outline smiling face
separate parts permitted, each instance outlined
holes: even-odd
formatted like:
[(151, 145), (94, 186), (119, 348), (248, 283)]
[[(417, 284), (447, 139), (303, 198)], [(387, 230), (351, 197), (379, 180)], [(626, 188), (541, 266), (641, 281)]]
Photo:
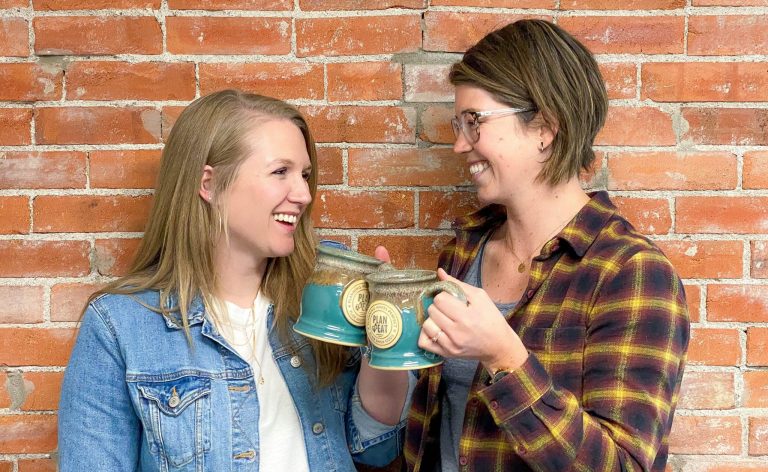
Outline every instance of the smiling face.
[[(539, 150), (541, 138), (540, 129), (528, 126), (521, 121), (518, 114), (505, 116), (491, 116), (480, 120), (478, 142), (472, 143), (462, 132), (458, 135), (454, 144), (454, 152), (465, 156), (480, 201), (486, 204), (491, 203), (506, 204), (515, 192), (523, 192), (535, 184), (535, 180), (542, 168), (542, 156)], [(509, 106), (494, 99), (491, 94), (480, 88), (467, 85), (458, 85), (455, 90), (455, 115), (460, 116), (463, 111), (485, 111), (505, 109)]]
[(226, 194), (222, 205), (226, 212), (228, 240), (224, 235), (218, 246), (225, 248), (230, 258), (236, 257), (243, 262), (251, 260), (256, 267), (265, 263), (268, 258), (288, 256), (294, 249), (294, 234), (299, 220), (312, 199), (307, 181), (312, 171), (311, 165), (304, 138), (299, 128), (288, 120), (274, 119), (264, 122), (257, 122), (246, 135), (244, 141), (247, 154)]

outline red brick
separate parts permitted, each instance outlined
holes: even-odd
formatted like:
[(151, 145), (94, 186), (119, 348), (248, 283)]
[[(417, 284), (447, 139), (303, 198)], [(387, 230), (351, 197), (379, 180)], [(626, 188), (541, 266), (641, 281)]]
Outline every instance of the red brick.
[(453, 106), (435, 105), (433, 106), (427, 106), (424, 110), (420, 112), (420, 124), (419, 139), (430, 143), (447, 144), (452, 144), (455, 140), (450, 121), (454, 115)]
[(768, 97), (762, 92), (768, 85), (768, 79), (765, 72), (768, 64), (736, 62), (720, 63), (681, 63), (654, 63), (644, 64), (642, 68), (642, 91), (641, 98), (662, 102), (714, 101), (719, 102), (763, 101), (768, 101)]
[(31, 328), (0, 328), (0, 356), (6, 366), (65, 366), (76, 337), (76, 329)]
[(669, 258), (676, 270), (682, 278), (739, 278), (743, 276), (742, 260), (743, 254), (743, 243), (739, 241), (715, 241), (701, 240), (697, 241), (685, 240), (675, 241), (663, 240), (655, 242)]
[(176, 10), (247, 10), (270, 11), (283, 11), (293, 9), (293, 0), (168, 0), (168, 8)]
[(689, 365), (726, 366), (736, 366), (740, 364), (741, 358), (741, 350), (739, 338), (739, 331), (735, 329), (716, 329), (692, 329), (689, 345), (687, 361)]
[(764, 151), (756, 151), (754, 152), (745, 152), (743, 160), (743, 189), (764, 189), (768, 188), (768, 152)]
[[(22, 18), (8, 16), (0, 18), (0, 55), (7, 56), (24, 57), (28, 56), (30, 51), (29, 44), (29, 40), (28, 21)], [(23, 6), (28, 6), (25, 0)]]
[(654, 198), (618, 197), (612, 197), (612, 201), (617, 207), (621, 215), (629, 221), (636, 229), (644, 234), (665, 234), (669, 233), (671, 226), (671, 216), (669, 203), (666, 199)]
[(682, 118), (687, 128), (683, 136), (684, 139), (694, 144), (755, 145), (768, 145), (768, 110), (764, 109), (746, 108), (698, 108), (682, 108)]
[(423, 50), (430, 51), (463, 52), (478, 41), (488, 33), (519, 19), (530, 18), (553, 19), (549, 16), (514, 15), (510, 14), (438, 11), (426, 11), (424, 15), (424, 39)]
[(43, 322), (43, 303), (44, 291), (43, 287), (37, 286), (12, 286), (2, 285), (0, 288), (0, 323), (38, 323)]
[(40, 108), (36, 110), (36, 136), (38, 144), (139, 144), (158, 143), (160, 135), (160, 111), (151, 108), (129, 107), (114, 108), (110, 107), (62, 107), (60, 108)]
[(768, 198), (762, 197), (693, 196), (693, 197), (676, 197), (676, 233), (763, 233), (768, 226)]
[(364, 191), (357, 192), (347, 191), (324, 191), (319, 191), (314, 203), (313, 218), (315, 226), (319, 228), (374, 228), (379, 229), (412, 228), (414, 224), (414, 195), (410, 192), (400, 192), (396, 191), (388, 192)]
[(165, 140), (168, 136), (173, 125), (179, 116), (186, 107), (180, 106), (167, 106), (162, 108), (161, 115), (162, 138)]
[(743, 406), (747, 408), (768, 408), (768, 371), (749, 371), (744, 373), (744, 385)]
[(708, 372), (686, 371), (681, 385), (678, 405), (678, 409), (697, 409), (701, 410), (712, 409), (731, 409), (735, 407), (736, 394), (734, 385), (734, 374), (729, 372)]
[[(750, 15), (728, 15), (706, 16), (690, 15), (688, 21), (688, 55), (722, 56), (737, 55), (764, 54), (768, 46), (768, 18), (763, 14), (752, 14)], [(739, 1), (740, 6), (747, 2)], [(768, 2), (763, 1), (763, 5), (768, 5)]]
[(439, 252), (446, 243), (450, 240), (449, 236), (440, 235), (420, 236), (401, 236), (360, 236), (358, 246), (359, 250), (367, 254), (372, 254), (376, 246), (381, 245), (388, 249), (393, 264), (398, 268), (416, 268), (432, 270), (436, 269)]
[(753, 241), (750, 243), (751, 249), (751, 260), (750, 275), (754, 278), (768, 278), (768, 242), (760, 240), (758, 241)]
[(613, 190), (716, 190), (735, 189), (738, 181), (736, 156), (731, 153), (721, 152), (677, 153), (660, 151), (662, 152), (641, 152), (609, 153), (608, 162), (609, 180), (608, 189)]
[(0, 472), (13, 472), (14, 463), (12, 462), (1, 461), (0, 464)]
[(302, 57), (320, 55), (332, 56), (401, 53), (417, 51), (421, 45), (421, 29), (419, 15), (398, 15), (396, 16), (383, 16), (347, 17), (296, 19), (297, 36), (296, 40), (297, 56)]
[(416, 149), (376, 149), (350, 149), (348, 161), (349, 185), (354, 186), (428, 186), (469, 185), (470, 181), (468, 169), (463, 158), (453, 153), (452, 149), (446, 148)]
[(358, 62), (354, 63), (327, 63), (328, 89), (328, 100), (333, 101), (374, 100), (400, 100), (403, 95), (403, 88), (401, 80), (402, 67), (399, 63), (385, 62)]
[(531, 8), (552, 9), (556, 8), (554, 0), (431, 0), (430, 6), (464, 6), (487, 7), (510, 8)]
[(634, 0), (623, 2), (619, 7), (614, 0), (562, 0), (560, 3), (560, 10), (579, 10), (583, 9), (590, 10), (613, 10), (617, 9), (626, 10), (666, 10), (682, 8), (686, 6), (686, 0)]
[(707, 316), (709, 321), (763, 322), (768, 322), (768, 286), (762, 285), (718, 284), (709, 284), (707, 292)]
[(24, 8), (29, 6), (28, 0), (0, 0), (0, 9), (20, 8)]
[(736, 416), (722, 416), (712, 417), (675, 415), (672, 430), (669, 440), (669, 446), (671, 454), (693, 454), (712, 455), (739, 454), (741, 450), (741, 419)]
[(24, 372), (22, 375), (26, 396), (23, 403), (19, 406), (22, 411), (40, 411), (57, 410), (58, 404), (64, 372)]
[(414, 8), (412, 9), (425, 8), (427, 5), (427, 0), (300, 0), (299, 3), (301, 10), (308, 11), (350, 10), (379, 10), (391, 8)]
[(690, 323), (696, 323), (702, 321), (701, 312), (701, 287), (697, 285), (687, 284), (684, 286), (688, 308)]
[(685, 18), (681, 16), (580, 16), (578, 17), (564, 17), (560, 19), (558, 24), (572, 34), (595, 54), (680, 54), (684, 52), (684, 38)]
[(17, 152), (0, 152), (0, 189), (81, 189), (86, 187), (86, 153), (78, 151), (21, 151)]
[(452, 192), (424, 191), (419, 193), (419, 227), (431, 229), (450, 229), (453, 222), (459, 217), (467, 214), (479, 208), (480, 205), (474, 192)]
[[(35, 199), (34, 206), (34, 231), (42, 233), (57, 232), (98, 232), (143, 231), (151, 204), (151, 196), (101, 196), (80, 195), (76, 196), (40, 196)], [(66, 212), (62, 212), (62, 208), (66, 208)]]
[(284, 18), (254, 17), (166, 17), (168, 52), (176, 54), (233, 54), (264, 55), (287, 54), (291, 52), (291, 20)]
[(752, 326), (747, 329), (747, 366), (758, 366), (763, 367), (768, 366), (768, 328), (762, 327), (756, 327)]
[[(0, 408), (11, 408), (12, 402), (8, 388), (9, 386), (8, 373), (5, 371), (0, 371)], [(4, 462), (0, 462), (0, 472), (4, 472), (3, 466)]]
[(31, 143), (30, 124), (32, 120), (32, 110), (20, 108), (0, 108), (0, 145), (23, 145)]
[(45, 64), (33, 63), (8, 63), (0, 65), (0, 100), (15, 101), (57, 100), (61, 98), (62, 90), (63, 70), (59, 67)]
[(405, 82), (405, 97), (407, 101), (416, 102), (452, 102), (454, 98), (454, 88), (448, 80), (448, 76), (450, 65), (442, 64), (414, 64), (406, 66), (404, 82)]
[(53, 415), (9, 415), (0, 417), (0, 454), (28, 454), (53, 452), (56, 448), (57, 438), (57, 418)]
[(599, 68), (604, 80), (609, 99), (620, 99), (635, 98), (637, 94), (637, 69), (635, 64), (627, 63), (600, 63)]
[(389, 107), (327, 106), (307, 106), (300, 109), (307, 120), (317, 142), (359, 142), (382, 143), (415, 143), (415, 110), (411, 108)]
[(150, 16), (48, 16), (42, 17), (38, 16), (32, 21), (35, 35), (35, 52), (39, 55), (104, 55), (127, 54), (162, 54), (162, 34), (157, 18)]
[(0, 215), (4, 215), (0, 220), (0, 234), (25, 234), (29, 233), (30, 225), (30, 221), (29, 198), (25, 196), (10, 196), (6, 197), (0, 197)]
[(62, 283), (51, 286), (51, 321), (58, 322), (66, 322), (79, 321), (86, 302), (91, 294), (103, 287), (102, 283)]
[(595, 144), (600, 145), (641, 146), (654, 146), (676, 145), (676, 140), (671, 115), (657, 108), (647, 107), (633, 107), (613, 106), (609, 108), (605, 126), (596, 137)]
[(692, 6), (736, 6), (740, 7), (747, 6), (768, 6), (768, 0), (692, 0)]
[(102, 239), (96, 240), (95, 249), (95, 255), (94, 268), (100, 274), (106, 276), (119, 276), (126, 275), (132, 263), (140, 243), (140, 239)]
[(201, 94), (205, 95), (218, 90), (233, 88), (287, 100), (296, 99), (322, 99), (324, 94), (323, 66), (319, 64), (291, 63), (249, 63), (245, 64), (222, 63), (218, 64), (200, 64), (200, 84)]
[[(765, 472), (765, 459), (750, 460), (739, 457), (735, 457), (731, 460), (726, 459), (724, 460), (717, 459), (712, 456), (706, 456), (706, 459), (698, 456), (673, 456), (672, 460), (668, 464), (665, 472)], [(674, 464), (674, 469), (670, 469), (671, 464)]]
[(32, 0), (33, 7), (37, 11), (76, 10), (92, 10), (115, 9), (156, 9), (160, 7), (160, 0)]
[(72, 63), (67, 70), (68, 100), (191, 100), (195, 98), (195, 66), (190, 63), (174, 63), (170, 64), (155, 62), (132, 63), (120, 61), (85, 61)]
[(57, 472), (57, 461), (53, 458), (40, 458), (38, 459), (20, 459), (18, 462), (18, 472)]
[(87, 275), (89, 271), (89, 259), (90, 245), (85, 241), (36, 241), (14, 240), (0, 240), (0, 259), (5, 261), (0, 267), (0, 277), (54, 277), (67, 276), (74, 277)]
[(154, 188), (160, 164), (161, 150), (116, 150), (114, 151), (94, 151), (90, 153), (90, 183), (93, 188), (110, 188), (114, 189), (131, 188)]
[(751, 417), (749, 420), (749, 454), (754, 456), (761, 455), (768, 455), (768, 417)]
[(344, 176), (343, 159), (342, 150), (337, 148), (330, 148), (325, 147), (317, 149), (318, 166), (318, 184), (323, 185), (342, 184)]

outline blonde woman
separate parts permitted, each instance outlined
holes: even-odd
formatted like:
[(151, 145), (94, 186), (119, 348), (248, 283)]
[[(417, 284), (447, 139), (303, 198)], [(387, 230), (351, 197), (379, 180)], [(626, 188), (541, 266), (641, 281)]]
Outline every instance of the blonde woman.
[(393, 459), (397, 449), (386, 446), (399, 441), (409, 376), (370, 369), (358, 351), (305, 339), (292, 332), (303, 284), (312, 271), (315, 244), (309, 215), (316, 188), (317, 165), (314, 141), (299, 111), (279, 100), (230, 90), (208, 95), (193, 102), (179, 117), (164, 148), (154, 204), (141, 246), (128, 274), (91, 296), (65, 376), (60, 406), (59, 447), (61, 471), (268, 471), (354, 471), (353, 461), (382, 466)]

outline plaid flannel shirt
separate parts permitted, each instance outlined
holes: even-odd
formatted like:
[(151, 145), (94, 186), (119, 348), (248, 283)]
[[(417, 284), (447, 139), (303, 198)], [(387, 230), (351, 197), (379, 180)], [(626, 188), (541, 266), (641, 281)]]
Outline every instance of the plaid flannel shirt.
[[(529, 283), (517, 306), (505, 316), (531, 354), (525, 364), (490, 386), (487, 371), (478, 367), (468, 399), (458, 454), (461, 471), (663, 471), (668, 452), (668, 439), (683, 371), (689, 335), (689, 323), (683, 286), (668, 260), (654, 244), (640, 234), (618, 214), (605, 192), (597, 192), (566, 227), (546, 244), (532, 263)], [(441, 366), (423, 372), (415, 390), (406, 432), (405, 457), (409, 471), (431, 471), (439, 458)], [(448, 244), (441, 255), (439, 265), (455, 277), (462, 279), (485, 240), (506, 218), (502, 207), (490, 205), (456, 222), (457, 238)]]

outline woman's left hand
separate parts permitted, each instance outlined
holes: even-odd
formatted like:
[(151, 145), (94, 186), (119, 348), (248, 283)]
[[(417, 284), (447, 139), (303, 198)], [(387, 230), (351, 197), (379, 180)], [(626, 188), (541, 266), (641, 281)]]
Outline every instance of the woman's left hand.
[(518, 336), (509, 325), (485, 290), (472, 286), (450, 276), (442, 269), (438, 269), (438, 277), (442, 280), (451, 281), (460, 287), (467, 297), (466, 303), (448, 293), (443, 292), (434, 297), (434, 303), (428, 308), (429, 318), (424, 322), (418, 342), (420, 348), (443, 356), (478, 360), (488, 368), (514, 369), (523, 364), (528, 356), (527, 350)]

